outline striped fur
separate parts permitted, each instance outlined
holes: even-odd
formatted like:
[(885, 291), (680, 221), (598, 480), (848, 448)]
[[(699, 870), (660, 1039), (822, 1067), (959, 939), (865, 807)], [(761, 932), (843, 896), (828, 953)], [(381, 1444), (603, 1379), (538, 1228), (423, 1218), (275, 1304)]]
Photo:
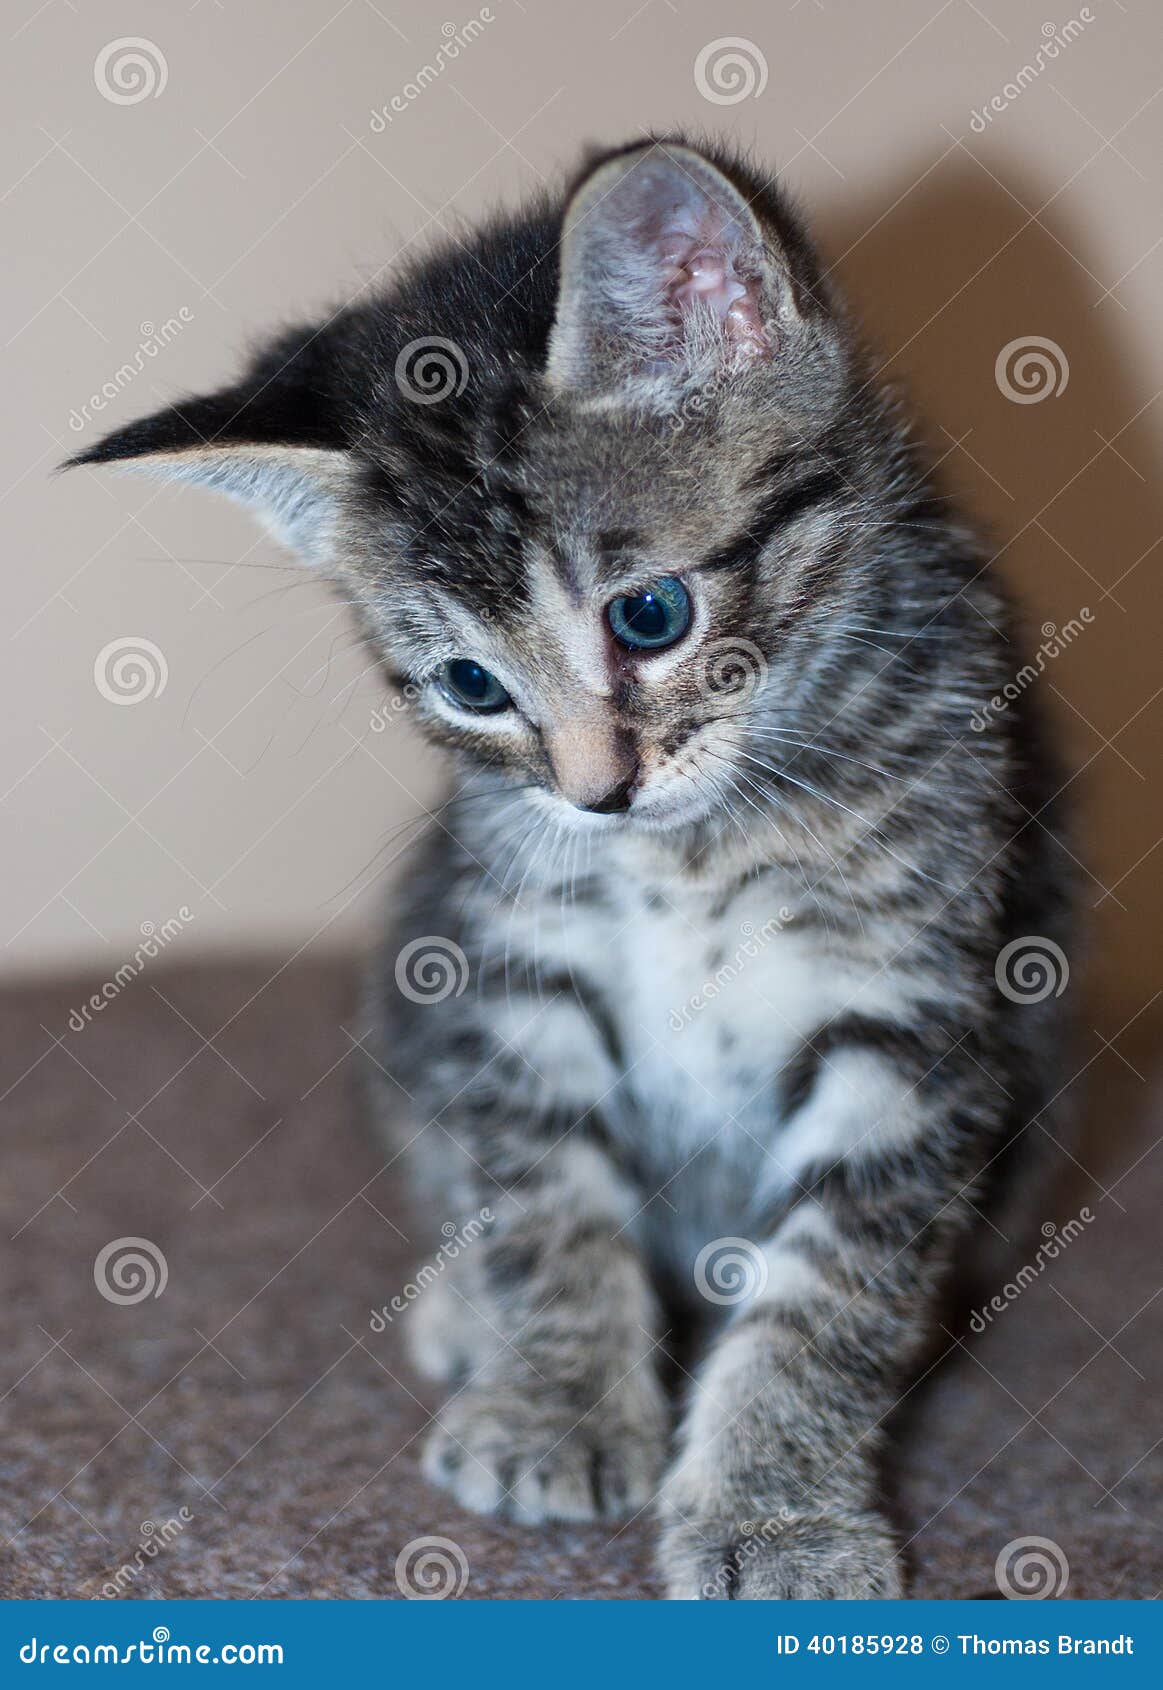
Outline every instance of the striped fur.
[[(948, 505), (893, 395), (875, 377), (793, 210), (766, 175), (735, 157), (667, 140), (595, 161), (569, 193), (424, 260), (385, 297), (275, 346), (237, 387), (123, 432), (91, 453), (205, 479), (273, 508), (294, 542), (337, 580), (420, 728), (452, 753), (453, 793), (416, 846), (368, 1000), (368, 1028), (385, 1118), (410, 1110), (402, 1141), (436, 1216), (462, 1219), (488, 1206), (494, 1222), (410, 1317), (418, 1361), (454, 1387), (427, 1442), (426, 1471), (467, 1505), (525, 1519), (607, 1517), (657, 1506), (666, 1586), (675, 1597), (895, 1595), (902, 1586), (895, 1545), (877, 1507), (879, 1428), (910, 1380), (952, 1257), (1010, 1143), (1021, 1140), (1057, 1091), (1057, 1005), (1016, 1004), (997, 990), (994, 959), (1024, 934), (1069, 943), (1070, 887), (1056, 833), (1055, 774), (1025, 696), (974, 734), (968, 719), (1016, 667), (1014, 619), (973, 532)], [(612, 650), (603, 616), (610, 598), (663, 574), (683, 577), (695, 610), (684, 640), (643, 662)], [(468, 372), (462, 389), (433, 405), (409, 402), (394, 377), (402, 347), (432, 335), (454, 340)], [(469, 656), (500, 675), (517, 708), (475, 719), (452, 706), (436, 679), (442, 662)], [(708, 1298), (699, 1262), (721, 1240), (742, 1240), (761, 1265), (751, 1297)], [(401, 989), (400, 960), (435, 937), (464, 954), (463, 991)], [(698, 1347), (672, 1443), (669, 1356)], [(579, 810), (631, 770), (634, 796), (625, 815)]]

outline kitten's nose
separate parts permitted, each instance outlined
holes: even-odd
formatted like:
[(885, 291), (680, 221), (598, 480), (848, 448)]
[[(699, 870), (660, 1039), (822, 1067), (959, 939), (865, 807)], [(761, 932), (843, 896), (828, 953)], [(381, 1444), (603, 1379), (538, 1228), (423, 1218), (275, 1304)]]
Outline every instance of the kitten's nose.
[(576, 807), (586, 812), (603, 815), (624, 812), (630, 808), (632, 794), (638, 772), (636, 768), (628, 777), (596, 801), (577, 804)]
[(633, 738), (621, 729), (608, 711), (575, 707), (566, 718), (543, 729), (545, 746), (554, 780), (560, 795), (578, 810), (601, 815), (623, 812), (630, 807), (631, 796), (639, 774), (639, 762)]

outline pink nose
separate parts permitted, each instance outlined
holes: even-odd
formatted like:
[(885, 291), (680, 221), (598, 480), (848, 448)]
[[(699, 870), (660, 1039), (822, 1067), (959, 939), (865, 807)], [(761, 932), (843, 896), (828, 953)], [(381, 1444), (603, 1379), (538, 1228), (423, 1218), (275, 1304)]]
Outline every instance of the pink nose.
[(638, 756), (632, 737), (618, 726), (612, 712), (581, 708), (562, 714), (561, 720), (543, 729), (546, 754), (560, 795), (579, 810), (608, 815), (628, 809), (639, 774)]
[(611, 789), (601, 798), (592, 802), (578, 802), (575, 807), (587, 812), (597, 814), (613, 814), (627, 811), (631, 806), (633, 790), (639, 773), (636, 765), (632, 772), (619, 784)]

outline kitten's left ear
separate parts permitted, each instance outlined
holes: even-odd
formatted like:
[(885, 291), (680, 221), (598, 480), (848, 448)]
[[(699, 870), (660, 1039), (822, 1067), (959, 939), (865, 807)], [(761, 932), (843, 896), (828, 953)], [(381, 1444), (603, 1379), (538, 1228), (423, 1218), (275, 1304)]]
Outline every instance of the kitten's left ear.
[(561, 281), (546, 370), (553, 386), (592, 396), (642, 388), (641, 378), (700, 378), (720, 368), (772, 361), (799, 318), (797, 300), (783, 256), (738, 187), (715, 164), (687, 145), (659, 141), (614, 156), (585, 176), (567, 205), (561, 249)]
[(327, 399), (325, 355), (316, 332), (300, 331), (282, 338), (261, 355), (238, 384), (208, 395), (190, 398), (112, 433), (63, 466), (114, 463), (165, 478), (195, 482), (230, 495), (254, 509), (275, 537), (311, 563), (326, 564), (332, 551), (333, 524), (341, 498), (353, 475), (352, 458), (337, 417)]

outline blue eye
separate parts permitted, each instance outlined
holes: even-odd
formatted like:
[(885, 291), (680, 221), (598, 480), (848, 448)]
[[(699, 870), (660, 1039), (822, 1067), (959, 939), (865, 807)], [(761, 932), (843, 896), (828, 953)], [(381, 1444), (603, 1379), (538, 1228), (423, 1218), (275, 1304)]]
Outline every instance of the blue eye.
[(679, 579), (667, 576), (636, 593), (614, 599), (607, 610), (609, 624), (616, 641), (632, 651), (646, 651), (664, 648), (677, 642), (688, 629), (691, 619), (691, 606), (688, 592)]
[(505, 708), (511, 703), (508, 693), (494, 675), (472, 660), (458, 659), (445, 664), (440, 674), (441, 685), (452, 701), (462, 708), (480, 713), (493, 713)]

